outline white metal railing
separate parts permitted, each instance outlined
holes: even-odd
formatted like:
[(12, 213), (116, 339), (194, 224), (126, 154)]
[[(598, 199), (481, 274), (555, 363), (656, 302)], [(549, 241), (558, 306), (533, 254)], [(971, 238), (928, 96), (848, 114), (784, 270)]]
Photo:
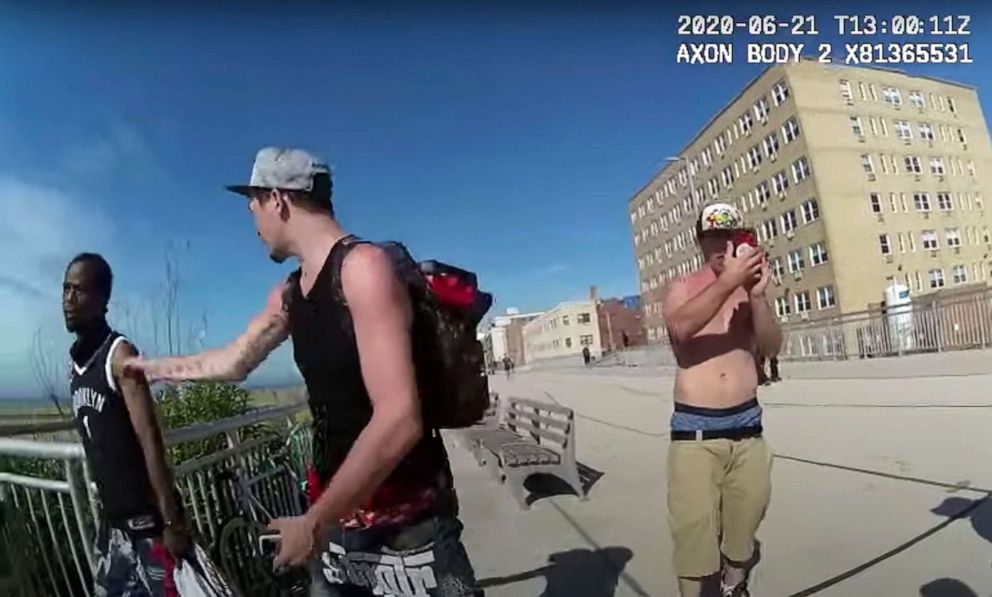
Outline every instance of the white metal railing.
[[(0, 438), (0, 454), (16, 471), (0, 472), (0, 597), (72, 597), (92, 595), (93, 547), (100, 507), (81, 444)], [(166, 446), (172, 447), (222, 437), (225, 448), (178, 464), (175, 470), (176, 482), (198, 541), (210, 549), (224, 521), (238, 512), (233, 481), (226, 473), (232, 471), (259, 481), (252, 492), (274, 516), (299, 513), (299, 489), (284, 475), (271, 475), (278, 462), (271, 456), (286, 444), (285, 438), (294, 416), (305, 408), (304, 402), (287, 406), (259, 409), (244, 415), (169, 431), (165, 435)], [(309, 450), (309, 435), (294, 437), (292, 451)], [(292, 471), (301, 477), (306, 473), (300, 466)], [(251, 431), (261, 423), (269, 429)]]
[(930, 352), (992, 347), (992, 292), (984, 289), (890, 308), (887, 312), (866, 312), (822, 320), (784, 325), (785, 338), (780, 356), (781, 360), (826, 360), (881, 357)]

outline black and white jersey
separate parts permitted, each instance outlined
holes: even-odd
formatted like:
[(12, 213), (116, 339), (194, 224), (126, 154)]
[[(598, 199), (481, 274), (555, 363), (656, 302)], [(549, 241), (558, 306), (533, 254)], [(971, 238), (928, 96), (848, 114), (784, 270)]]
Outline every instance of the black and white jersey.
[(157, 519), (157, 508), (142, 450), (130, 418), (126, 404), (112, 374), (112, 360), (114, 352), (127, 338), (108, 328), (105, 339), (91, 355), (81, 355), (87, 359), (81, 363), (73, 357), (70, 387), (76, 428), (81, 435), (85, 453), (94, 476), (103, 506), (103, 519), (110, 524), (119, 523), (136, 516), (151, 515)]

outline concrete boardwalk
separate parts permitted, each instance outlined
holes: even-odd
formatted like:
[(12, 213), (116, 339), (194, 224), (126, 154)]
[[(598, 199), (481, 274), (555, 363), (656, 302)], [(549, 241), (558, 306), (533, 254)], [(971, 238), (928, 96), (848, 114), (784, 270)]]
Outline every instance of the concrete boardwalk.
[[(784, 382), (760, 389), (768, 440), (775, 451), (772, 504), (759, 534), (763, 557), (751, 583), (754, 597), (806, 595), (861, 596), (989, 597), (992, 591), (992, 500), (984, 501), (992, 486), (992, 353), (974, 352), (884, 360), (821, 364), (783, 364)], [(478, 573), (492, 596), (555, 596), (586, 597), (675, 595), (665, 488), (666, 423), (671, 412), (671, 370), (660, 367), (539, 370), (491, 379), (494, 389), (504, 394), (556, 401), (576, 410), (578, 459), (601, 474), (585, 503), (568, 494), (538, 499), (527, 513), (518, 510), (508, 492), (480, 470), (460, 445), (449, 441), (466, 530), (465, 540)]]

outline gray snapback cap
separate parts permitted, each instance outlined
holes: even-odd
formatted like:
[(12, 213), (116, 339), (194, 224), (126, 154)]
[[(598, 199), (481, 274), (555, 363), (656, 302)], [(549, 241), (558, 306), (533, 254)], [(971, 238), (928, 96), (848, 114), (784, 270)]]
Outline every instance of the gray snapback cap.
[(328, 166), (321, 160), (304, 150), (267, 147), (257, 152), (250, 179), (248, 185), (235, 185), (226, 187), (230, 191), (248, 196), (253, 189), (276, 189), (306, 191), (313, 191), (314, 177), (321, 174), (330, 175)]

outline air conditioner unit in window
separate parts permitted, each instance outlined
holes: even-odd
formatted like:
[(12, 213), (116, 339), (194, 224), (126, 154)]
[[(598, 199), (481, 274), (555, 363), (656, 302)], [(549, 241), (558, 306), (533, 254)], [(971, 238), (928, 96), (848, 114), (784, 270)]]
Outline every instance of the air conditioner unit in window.
[(782, 282), (782, 278), (778, 276), (774, 276), (772, 279), (775, 285), (777, 286), (781, 286)]
[(774, 162), (777, 161), (777, 151), (776, 153), (772, 153), (770, 156), (770, 161)]
[(762, 201), (760, 205), (762, 210), (767, 210), (768, 208), (768, 204), (766, 201)]
[(775, 245), (775, 238), (770, 238), (766, 240), (766, 245), (770, 247)]
[(786, 237), (791, 240), (795, 237), (795, 231), (794, 229), (790, 229), (786, 231)]
[(876, 181), (876, 175), (873, 173), (868, 173), (867, 178), (868, 180), (872, 182)]
[(920, 174), (914, 174), (914, 179), (916, 182), (920, 182), (921, 181), (921, 177)]
[(854, 102), (853, 99), (849, 98), (846, 98), (845, 100), (845, 104), (848, 106), (854, 106)]
[(886, 254), (885, 257), (885, 262), (890, 264), (893, 263), (893, 256), (890, 254)]
[(777, 197), (781, 200), (783, 200), (786, 198), (786, 194), (783, 190), (782, 192), (777, 193)]
[(939, 174), (938, 179), (940, 182), (944, 182), (945, 181), (945, 177), (944, 175), (940, 175)]
[(861, 134), (858, 138), (858, 142), (860, 143), (864, 143), (866, 142), (866, 138), (862, 135)]
[(809, 318), (809, 312), (807, 311), (805, 311), (800, 313), (800, 319), (803, 320), (808, 320)]
[(793, 278), (796, 280), (801, 280), (803, 277), (803, 273), (801, 269), (798, 269), (793, 272)]
[(904, 145), (908, 145), (907, 146), (911, 145), (911, 140), (907, 139), (904, 140)]
[(954, 253), (956, 254), (960, 254), (961, 249), (959, 248), (961, 247), (954, 247)]

